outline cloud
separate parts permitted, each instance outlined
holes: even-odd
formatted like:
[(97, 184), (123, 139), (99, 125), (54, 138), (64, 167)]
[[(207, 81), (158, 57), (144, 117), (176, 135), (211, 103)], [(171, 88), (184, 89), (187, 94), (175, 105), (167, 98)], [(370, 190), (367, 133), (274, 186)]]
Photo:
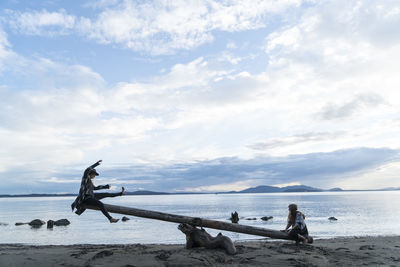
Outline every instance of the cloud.
[[(399, 151), (385, 148), (352, 148), (354, 149), (339, 150), (327, 153), (317, 153), (290, 155), (283, 157), (259, 157), (248, 160), (236, 158), (221, 158), (205, 161), (175, 163), (122, 165), (115, 166), (109, 165), (101, 166), (97, 168), (101, 175), (101, 179), (96, 180), (97, 184), (111, 183), (120, 186), (127, 185), (131, 191), (143, 188), (147, 190), (177, 192), (185, 191), (208, 192), (235, 190), (241, 190), (250, 186), (299, 183), (324, 188), (336, 186), (338, 182), (353, 177), (362, 177), (382, 167), (399, 163)], [(76, 166), (72, 169), (55, 170), (53, 174), (55, 178), (43, 178), (36, 182), (28, 180), (28, 184), (33, 188), (58, 188), (58, 191), (66, 191), (74, 192), (79, 186), (80, 177), (85, 165), (80, 171)], [(385, 177), (372, 180), (367, 180), (363, 188), (381, 188), (380, 179), (388, 179)], [(21, 183), (20, 190), (27, 189)], [(19, 173), (20, 178), (28, 174)], [(56, 186), (61, 183), (63, 190)], [(394, 185), (393, 181), (394, 177), (391, 177), (390, 182)], [(69, 183), (70, 177), (75, 177)]]
[[(386, 164), (399, 161), (399, 151), (382, 148), (354, 148), (324, 153), (316, 153), (292, 155), (281, 157), (259, 157), (247, 160), (236, 158), (218, 158), (213, 160), (155, 165), (146, 165), (127, 166), (120, 170), (124, 179), (150, 179), (153, 183), (152, 188), (160, 189), (165, 188), (174, 188), (174, 190), (185, 190), (185, 188), (200, 189), (222, 188), (223, 185), (235, 186), (259, 185), (264, 184), (269, 185), (296, 182), (324, 187), (344, 176), (359, 175), (367, 172)], [(107, 172), (112, 173), (117, 170), (110, 168)], [(115, 176), (119, 176), (118, 171)]]
[(8, 10), (6, 12), (10, 18), (9, 23), (12, 28), (17, 31), (24, 34), (33, 35), (60, 35), (71, 33), (74, 28), (76, 27), (77, 19), (74, 15), (68, 15), (64, 9), (60, 9), (59, 11), (54, 12), (50, 12), (46, 10), (27, 12), (23, 12)]
[(253, 184), (258, 182), (259, 181), (250, 180), (247, 180), (243, 181), (239, 181), (231, 183), (225, 183), (212, 185), (206, 186), (208, 185), (196, 187), (191, 187), (185, 188), (181, 191), (183, 192), (203, 192), (201, 193), (208, 192), (219, 192), (238, 191), (243, 190), (248, 188), (252, 186)]
[(292, 64), (300, 64), (304, 67), (312, 67), (315, 77), (322, 77), (330, 81), (346, 80), (352, 76), (357, 80), (359, 75), (365, 76), (366, 73), (373, 73), (373, 76), (382, 74), (380, 67), (387, 60), (386, 55), (394, 55), (398, 53), (398, 44), (400, 33), (394, 29), (400, 27), (400, 18), (390, 15), (392, 10), (398, 10), (398, 5), (391, 0), (378, 5), (375, 1), (352, 2), (346, 1), (324, 1), (316, 4), (304, 10), (299, 18), (292, 21), (280, 29), (269, 34), (266, 39), (265, 51), (269, 57), (271, 66), (281, 69)]
[(9, 42), (7, 34), (0, 25), (0, 73), (9, 66), (9, 62), (13, 61), (15, 62), (18, 58), (18, 56), (12, 51), (10, 42)]
[(286, 10), (301, 5), (302, 0), (270, 1), (243, 1), (223, 2), (210, 0), (206, 1), (175, 1), (167, 2), (163, 1), (141, 2), (127, 0), (123, 1), (101, 2), (95, 4), (89, 4), (85, 6), (102, 10), (92, 18), (69, 15), (62, 9), (58, 11), (50, 12), (46, 10), (26, 12), (7, 10), (11, 20), (10, 25), (19, 32), (32, 35), (47, 35), (68, 34), (73, 30), (89, 38), (104, 44), (117, 44), (129, 49), (148, 52), (155, 55), (172, 53), (175, 51), (192, 49), (206, 43), (213, 41), (214, 37), (213, 32), (218, 31), (236, 32), (257, 29), (266, 26), (267, 17), (277, 15)]
[(336, 132), (332, 133), (322, 132), (317, 133), (308, 133), (297, 135), (286, 137), (278, 138), (262, 142), (254, 143), (256, 144), (249, 145), (250, 148), (256, 150), (265, 150), (272, 149), (278, 147), (289, 146), (293, 146), (299, 144), (311, 142), (331, 141), (343, 136), (346, 133), (342, 132)]
[[(54, 39), (59, 34), (77, 34), (109, 46), (101, 47), (119, 55), (115, 46), (139, 51), (144, 57), (190, 50), (195, 52), (186, 57), (168, 57), (168, 63), (164, 64), (165, 57), (156, 57), (164, 71), (156, 75), (126, 77), (112, 85), (96, 71), (97, 67), (58, 62), (39, 55), (22, 56), (14, 51), (5, 31), (0, 31), (0, 71), (3, 79), (0, 88), (0, 148), (0, 170), (2, 177), (25, 177), (32, 189), (41, 189), (36, 179), (51, 181), (42, 187), (55, 189), (56, 181), (80, 180), (81, 170), (74, 167), (98, 157), (110, 163), (125, 162), (128, 167), (122, 171), (113, 170), (108, 173), (118, 175), (118, 181), (149, 181), (149, 189), (160, 190), (164, 188), (207, 190), (220, 187), (264, 184), (282, 184), (300, 181), (328, 185), (337, 177), (348, 177), (368, 170), (375, 173), (373, 168), (386, 160), (393, 160), (400, 143), (398, 136), (398, 108), (399, 61), (393, 60), (400, 57), (398, 4), (390, 0), (378, 5), (374, 2), (325, 1), (321, 2), (281, 1), (197, 2), (186, 9), (181, 2), (103, 1), (86, 6), (80, 17), (64, 10), (8, 11), (9, 24), (3, 19), (3, 25), (11, 27), (16, 34), (51, 35)], [(218, 38), (230, 38), (230, 42), (216, 42), (210, 51), (199, 51), (194, 48)], [(346, 170), (341, 158), (345, 161), (353, 161), (352, 157), (363, 162)], [(330, 167), (328, 158), (332, 158), (338, 173)], [(71, 182), (62, 184), (74, 191), (75, 185)], [(264, 33), (264, 47), (257, 42)], [(242, 42), (246, 37), (249, 44), (245, 49)], [(67, 177), (58, 169), (67, 170)], [(317, 180), (318, 173), (326, 180)], [(371, 147), (362, 150), (354, 147)]]
[(279, 2), (263, 1), (252, 1), (252, 3), (245, 1), (224, 2), (210, 1), (199, 2), (195, 1), (176, 1), (170, 2), (158, 1), (148, 2), (140, 4), (133, 1), (123, 1), (114, 7), (110, 7), (101, 12), (95, 20), (85, 20), (81, 29), (87, 33), (89, 37), (104, 43), (115, 43), (137, 51), (145, 51), (154, 54), (167, 54), (180, 49), (191, 49), (213, 40), (213, 31), (225, 31), (232, 32), (256, 29), (266, 26), (265, 17), (281, 12), (286, 9), (300, 5), (300, 0)]
[(328, 120), (345, 118), (351, 116), (360, 109), (365, 108), (363, 109), (373, 108), (382, 104), (386, 102), (377, 94), (371, 93), (373, 94), (365, 94), (357, 96), (352, 100), (348, 102), (338, 106), (339, 105), (329, 104), (324, 107), (319, 116), (323, 119)]

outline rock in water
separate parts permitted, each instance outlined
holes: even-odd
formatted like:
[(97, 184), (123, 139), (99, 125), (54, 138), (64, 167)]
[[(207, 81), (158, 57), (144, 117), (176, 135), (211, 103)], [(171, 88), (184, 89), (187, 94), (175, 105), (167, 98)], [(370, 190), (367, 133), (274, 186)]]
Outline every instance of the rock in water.
[(34, 219), (36, 220), (33, 220), (29, 223), (28, 224), (33, 227), (41, 227), (44, 223), (45, 225), (45, 222), (39, 219)]
[(66, 219), (61, 219), (56, 221), (55, 220), (54, 225), (59, 226), (66, 226), (70, 224), (70, 221)]
[(128, 217), (124, 216), (123, 216), (121, 220), (125, 222), (126, 221), (130, 220)]
[(262, 217), (261, 220), (266, 221), (267, 221), (273, 218), (273, 216), (264, 216), (266, 217)]
[(47, 223), (47, 227), (48, 229), (52, 229), (54, 225), (54, 221), (52, 220), (48, 220)]

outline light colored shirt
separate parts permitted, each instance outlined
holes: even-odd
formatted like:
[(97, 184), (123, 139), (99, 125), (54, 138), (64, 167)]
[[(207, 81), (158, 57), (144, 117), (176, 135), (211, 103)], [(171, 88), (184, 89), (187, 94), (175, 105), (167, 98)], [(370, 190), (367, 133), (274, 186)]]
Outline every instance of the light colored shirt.
[(297, 211), (296, 214), (295, 225), (297, 225), (301, 231), (302, 230), (306, 227), (306, 226), (303, 216), (301, 212)]

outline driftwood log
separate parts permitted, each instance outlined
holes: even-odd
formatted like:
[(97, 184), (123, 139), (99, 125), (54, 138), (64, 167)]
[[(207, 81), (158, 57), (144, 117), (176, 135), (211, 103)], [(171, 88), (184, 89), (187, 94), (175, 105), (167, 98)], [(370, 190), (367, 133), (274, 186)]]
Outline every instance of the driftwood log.
[(196, 227), (188, 224), (182, 223), (178, 225), (178, 229), (182, 231), (186, 236), (186, 248), (188, 249), (196, 247), (203, 247), (211, 249), (220, 248), (224, 249), (228, 254), (232, 255), (236, 253), (236, 249), (232, 241), (229, 237), (225, 236), (220, 233), (215, 237), (213, 237), (203, 229), (199, 229)]
[[(237, 224), (219, 221), (202, 218), (178, 215), (146, 210), (128, 207), (118, 206), (116, 205), (104, 204), (105, 209), (109, 212), (140, 217), (146, 218), (166, 221), (178, 223), (185, 223), (190, 225), (210, 228), (234, 232), (260, 236), (268, 237), (276, 239), (280, 239), (293, 240), (286, 232), (282, 232), (278, 230), (274, 230), (261, 227), (257, 227)], [(85, 205), (84, 207), (88, 209), (99, 210), (99, 208), (94, 206)]]

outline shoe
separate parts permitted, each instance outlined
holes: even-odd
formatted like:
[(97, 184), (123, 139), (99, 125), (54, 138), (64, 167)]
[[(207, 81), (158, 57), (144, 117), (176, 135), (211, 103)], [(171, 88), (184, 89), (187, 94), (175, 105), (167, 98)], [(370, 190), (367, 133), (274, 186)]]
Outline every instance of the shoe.
[(120, 220), (118, 219), (112, 218), (108, 221), (110, 221), (110, 223), (116, 223)]

